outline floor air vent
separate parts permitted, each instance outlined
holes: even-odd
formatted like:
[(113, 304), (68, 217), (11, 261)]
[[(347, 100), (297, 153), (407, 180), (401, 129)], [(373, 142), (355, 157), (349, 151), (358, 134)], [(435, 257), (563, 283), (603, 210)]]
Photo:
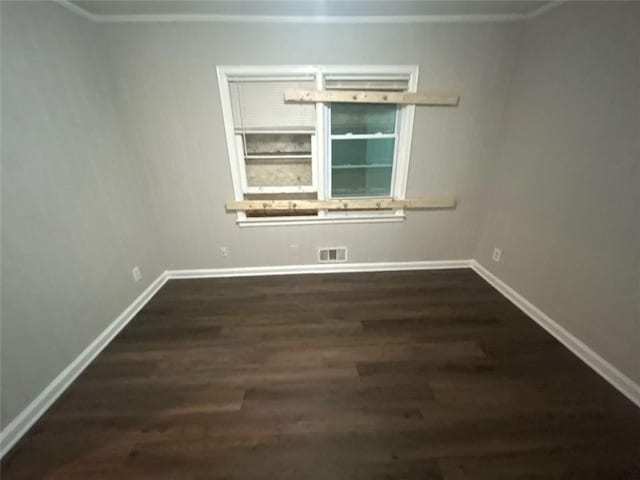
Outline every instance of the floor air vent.
[(318, 251), (318, 259), (320, 263), (328, 263), (347, 262), (347, 247), (331, 247), (329, 248), (320, 248)]

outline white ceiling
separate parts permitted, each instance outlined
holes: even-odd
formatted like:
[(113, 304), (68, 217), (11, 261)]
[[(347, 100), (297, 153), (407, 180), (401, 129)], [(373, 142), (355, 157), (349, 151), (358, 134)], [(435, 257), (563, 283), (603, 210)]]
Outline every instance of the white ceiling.
[(559, 2), (555, 1), (525, 0), (374, 0), (104, 0), (57, 0), (79, 13), (97, 21), (118, 21), (145, 20), (149, 21), (202, 19), (235, 21), (285, 18), (312, 21), (316, 19), (350, 21), (364, 20), (379, 21), (392, 20), (401, 21), (517, 20), (534, 16), (549, 9)]

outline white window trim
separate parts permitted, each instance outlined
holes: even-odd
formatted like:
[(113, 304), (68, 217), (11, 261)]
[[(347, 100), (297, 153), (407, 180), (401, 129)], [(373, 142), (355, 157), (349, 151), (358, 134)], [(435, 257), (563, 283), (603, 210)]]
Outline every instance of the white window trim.
[[(322, 66), (314, 65), (290, 66), (266, 65), (264, 66), (217, 66), (217, 73), (230, 169), (235, 200), (243, 200), (247, 188), (242, 156), (238, 150), (233, 118), (229, 85), (230, 78), (264, 76), (280, 77), (294, 75), (315, 75), (317, 89), (324, 89), (324, 75), (371, 75), (382, 76), (405, 75), (409, 76), (408, 91), (417, 92), (419, 69), (418, 65), (332, 65)], [(302, 225), (336, 223), (371, 223), (404, 221), (405, 217), (404, 211), (400, 209), (392, 212), (347, 212), (320, 210), (317, 216), (283, 217), (254, 217), (248, 218), (244, 212), (237, 212), (237, 225), (244, 226), (284, 225)], [(398, 124), (396, 132), (398, 138), (392, 178), (391, 196), (398, 199), (405, 199), (415, 109), (415, 105), (406, 105), (399, 108), (397, 119)], [(330, 192), (328, 182), (330, 178), (330, 162), (327, 156), (327, 137), (324, 133), (329, 131), (327, 105), (319, 102), (316, 109), (316, 132), (312, 157), (313, 181), (313, 191), (317, 190), (318, 200), (326, 199), (325, 192)], [(267, 187), (262, 187), (261, 192), (268, 193)]]

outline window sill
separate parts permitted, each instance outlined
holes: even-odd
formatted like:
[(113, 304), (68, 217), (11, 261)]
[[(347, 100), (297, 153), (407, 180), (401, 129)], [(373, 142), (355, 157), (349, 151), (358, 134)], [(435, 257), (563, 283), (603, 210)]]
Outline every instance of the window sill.
[(279, 226), (306, 225), (333, 224), (372, 223), (393, 223), (402, 222), (407, 218), (403, 211), (398, 211), (394, 213), (362, 213), (346, 215), (311, 216), (291, 217), (272, 217), (250, 218), (239, 219), (235, 222), (241, 227)]

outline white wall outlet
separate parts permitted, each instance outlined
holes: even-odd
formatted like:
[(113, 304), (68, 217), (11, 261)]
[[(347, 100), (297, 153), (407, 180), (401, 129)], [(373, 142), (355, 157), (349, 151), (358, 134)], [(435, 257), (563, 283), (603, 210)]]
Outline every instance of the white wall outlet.
[(220, 247), (220, 253), (222, 257), (226, 257), (229, 256), (229, 251), (228, 247), (222, 246), (224, 247)]
[(502, 253), (501, 249), (497, 248), (494, 248), (492, 256), (492, 260), (496, 262), (500, 262), (501, 257)]
[(300, 253), (300, 245), (298, 244), (291, 244), (289, 247), (289, 252), (290, 256), (294, 257), (298, 257)]
[(135, 266), (132, 270), (132, 275), (134, 279), (135, 282), (138, 282), (141, 278), (141, 272), (139, 267), (137, 266)]

